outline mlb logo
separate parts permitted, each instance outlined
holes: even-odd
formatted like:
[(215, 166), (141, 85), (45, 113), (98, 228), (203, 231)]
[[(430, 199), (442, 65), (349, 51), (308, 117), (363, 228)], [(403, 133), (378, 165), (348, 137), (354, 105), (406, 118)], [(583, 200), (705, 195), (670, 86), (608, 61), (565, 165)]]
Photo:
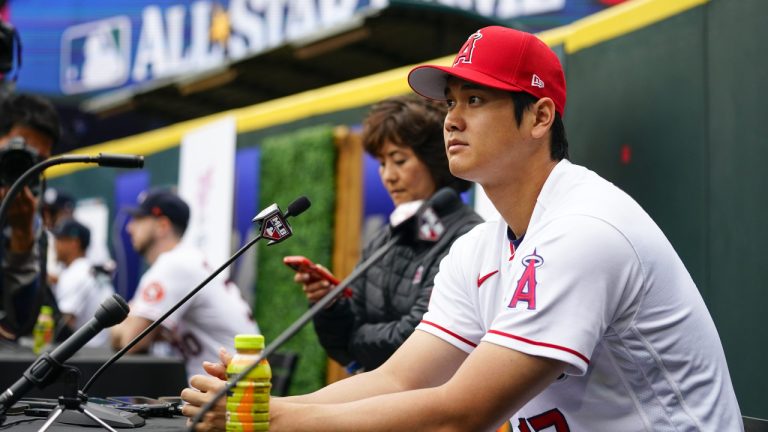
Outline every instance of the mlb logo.
[(432, 208), (428, 208), (420, 215), (419, 222), (418, 238), (421, 240), (434, 242), (438, 241), (446, 229)]
[(127, 82), (129, 75), (131, 47), (131, 23), (128, 16), (118, 16), (108, 19), (91, 22), (70, 27), (63, 32), (61, 42), (61, 57), (60, 80), (62, 92), (66, 94), (74, 94), (119, 86)]
[(284, 221), (280, 215), (276, 215), (266, 220), (262, 229), (262, 236), (271, 240), (278, 241), (289, 236), (290, 234), (285, 225)]

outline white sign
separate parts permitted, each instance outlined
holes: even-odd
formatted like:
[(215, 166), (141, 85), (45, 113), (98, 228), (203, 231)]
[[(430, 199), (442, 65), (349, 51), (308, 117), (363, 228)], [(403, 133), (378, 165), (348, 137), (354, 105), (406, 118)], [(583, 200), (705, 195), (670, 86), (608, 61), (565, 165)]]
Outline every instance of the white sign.
[(86, 226), (90, 231), (90, 245), (86, 251), (86, 255), (90, 262), (96, 265), (102, 265), (112, 260), (107, 245), (107, 241), (109, 229), (109, 211), (107, 205), (99, 198), (78, 200), (73, 215), (74, 219)]
[[(211, 268), (217, 268), (230, 257), (233, 226), (234, 169), (235, 163), (236, 125), (234, 117), (225, 117), (186, 134), (183, 138), (180, 150), (179, 194), (190, 207), (190, 222), (182, 241), (195, 246), (204, 253)], [(229, 273), (228, 269), (221, 273), (225, 278)]]

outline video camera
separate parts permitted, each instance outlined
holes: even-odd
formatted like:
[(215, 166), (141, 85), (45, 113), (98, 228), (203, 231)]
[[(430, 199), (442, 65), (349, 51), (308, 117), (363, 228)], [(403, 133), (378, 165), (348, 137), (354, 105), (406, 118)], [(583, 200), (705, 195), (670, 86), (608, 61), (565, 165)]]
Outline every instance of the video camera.
[[(23, 137), (11, 137), (6, 146), (0, 148), (0, 187), (10, 188), (16, 180), (24, 174), (29, 169), (42, 160), (37, 151), (27, 145)], [(37, 176), (32, 179), (27, 185), (35, 196), (40, 195), (41, 177)]]
[[(0, 19), (0, 81), (15, 81), (15, 78), (21, 65), (21, 41), (17, 31), (12, 25)], [(11, 79), (6, 75), (13, 71), (15, 72)]]

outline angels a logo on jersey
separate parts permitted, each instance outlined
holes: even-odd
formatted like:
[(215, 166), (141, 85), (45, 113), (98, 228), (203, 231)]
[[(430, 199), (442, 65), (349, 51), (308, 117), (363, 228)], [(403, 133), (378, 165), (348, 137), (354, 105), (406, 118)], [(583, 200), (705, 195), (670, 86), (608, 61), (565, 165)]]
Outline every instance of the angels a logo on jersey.
[(517, 283), (516, 288), (508, 307), (513, 308), (517, 307), (518, 302), (526, 302), (528, 311), (536, 309), (536, 289), (537, 285), (536, 274), (536, 269), (544, 263), (544, 259), (534, 250), (533, 254), (528, 255), (521, 259), (521, 264), (525, 267), (525, 271)]
[(159, 301), (163, 299), (164, 295), (164, 290), (161, 284), (156, 282), (152, 282), (143, 289), (141, 293), (143, 300), (148, 303), (154, 303)]

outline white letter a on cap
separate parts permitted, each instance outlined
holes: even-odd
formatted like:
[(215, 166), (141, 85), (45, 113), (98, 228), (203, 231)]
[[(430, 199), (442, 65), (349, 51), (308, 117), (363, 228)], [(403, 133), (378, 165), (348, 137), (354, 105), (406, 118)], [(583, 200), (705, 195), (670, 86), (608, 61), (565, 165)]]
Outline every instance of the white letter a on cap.
[(477, 32), (471, 35), (465, 43), (454, 61), (453, 66), (455, 66), (460, 63), (466, 63), (471, 64), (476, 42), (483, 37), (479, 30)]

